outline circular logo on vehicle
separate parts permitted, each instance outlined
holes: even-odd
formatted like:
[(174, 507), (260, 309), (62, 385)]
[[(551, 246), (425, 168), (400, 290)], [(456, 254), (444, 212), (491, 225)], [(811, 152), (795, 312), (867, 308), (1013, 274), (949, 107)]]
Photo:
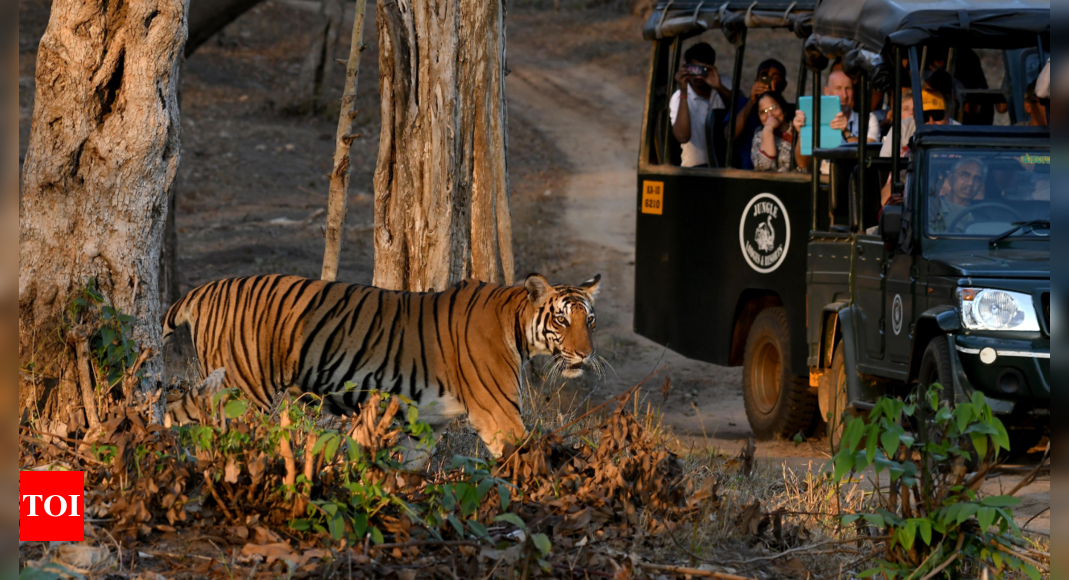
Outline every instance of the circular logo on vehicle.
[(903, 326), (904, 310), (901, 295), (896, 294), (893, 301), (892, 312), (892, 327), (893, 331), (896, 336), (900, 334)]
[(740, 224), (740, 244), (744, 258), (751, 268), (760, 273), (769, 273), (774, 271), (784, 262), (789, 249), (791, 229), (789, 216), (783, 204), (778, 197), (769, 193), (763, 193), (754, 197), (745, 208)]

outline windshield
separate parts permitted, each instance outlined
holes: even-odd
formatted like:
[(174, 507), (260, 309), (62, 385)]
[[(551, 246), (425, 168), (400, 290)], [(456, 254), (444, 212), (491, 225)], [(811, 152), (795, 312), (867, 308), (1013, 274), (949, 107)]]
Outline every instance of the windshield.
[[(942, 149), (928, 152), (927, 234), (938, 237), (976, 237), (989, 238), (1003, 234), (1019, 225), (1039, 221), (1050, 221), (1050, 152), (1018, 151), (947, 150)], [(1049, 235), (1049, 227), (1036, 227), (1034, 233), (1031, 227), (1022, 228), (1016, 235)]]

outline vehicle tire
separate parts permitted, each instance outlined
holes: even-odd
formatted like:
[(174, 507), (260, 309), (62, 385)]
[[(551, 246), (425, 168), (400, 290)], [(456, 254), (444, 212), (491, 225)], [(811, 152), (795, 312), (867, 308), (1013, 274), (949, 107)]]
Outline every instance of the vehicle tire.
[(844, 428), (849, 419), (859, 415), (853, 408), (847, 409), (848, 400), (847, 393), (847, 373), (845, 365), (845, 358), (844, 345), (840, 342), (836, 347), (830, 371), (831, 375), (828, 389), (822, 389), (818, 394), (820, 414), (825, 420), (827, 437), (833, 451), (838, 452)]
[[(921, 430), (927, 428), (928, 422), (931, 416), (931, 409), (924, 401), (923, 395), (931, 385), (938, 384), (943, 387), (939, 394), (940, 407), (944, 402), (951, 401), (954, 395), (953, 388), (953, 370), (951, 365), (950, 348), (945, 335), (938, 335), (931, 340), (926, 348), (919, 368), (917, 389), (919, 405), (914, 430), (918, 437), (922, 436)], [(970, 456), (965, 462), (966, 469), (971, 472), (976, 470), (981, 462), (971, 442), (965, 441), (961, 443), (964, 450), (969, 452)], [(931, 439), (930, 435), (925, 439)]]
[(918, 375), (918, 382), (921, 388), (925, 388), (937, 383), (944, 387), (944, 392), (948, 397), (953, 388), (953, 378), (949, 345), (945, 336), (939, 335), (930, 342), (924, 353)]
[(790, 341), (786, 310), (781, 307), (765, 309), (757, 317), (748, 336), (744, 357), (743, 393), (746, 412), (751, 427), (757, 439), (790, 438), (807, 429), (812, 422), (817, 402), (806, 381), (792, 376), (790, 369)]

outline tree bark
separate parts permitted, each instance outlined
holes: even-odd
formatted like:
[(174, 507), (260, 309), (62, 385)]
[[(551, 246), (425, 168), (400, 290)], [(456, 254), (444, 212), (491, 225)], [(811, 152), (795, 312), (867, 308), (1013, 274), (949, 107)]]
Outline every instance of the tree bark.
[(440, 290), (466, 277), (511, 284), (514, 277), (507, 166), (507, 113), (504, 96), (505, 56), (505, 1), (465, 2), (454, 0), (436, 3), (384, 0), (378, 3), (382, 121), (379, 156), (375, 176), (375, 286), (414, 291)]
[[(94, 278), (107, 303), (138, 318), (132, 335), (142, 348), (160, 352), (159, 264), (167, 210), (167, 194), (179, 163), (178, 69), (186, 34), (188, 0), (130, 0), (121, 3), (104, 0), (56, 0), (37, 55), (35, 109), (24, 170), (24, 183), (20, 216), (19, 321), (19, 362), (31, 380), (20, 373), (20, 399), (27, 399), (52, 427), (74, 430), (86, 424), (81, 392), (93, 386), (82, 384), (73, 338), (85, 330), (71, 328), (65, 312), (72, 293)], [(162, 360), (158, 358), (143, 364), (144, 378), (137, 389), (143, 394), (156, 391), (161, 379)]]

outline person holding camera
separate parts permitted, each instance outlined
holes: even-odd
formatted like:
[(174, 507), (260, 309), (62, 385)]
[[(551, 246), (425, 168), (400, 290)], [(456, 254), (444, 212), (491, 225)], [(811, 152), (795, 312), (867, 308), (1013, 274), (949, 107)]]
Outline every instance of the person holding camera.
[[(735, 131), (736, 154), (739, 161), (739, 168), (747, 170), (755, 170), (755, 161), (752, 156), (751, 145), (755, 135), (763, 128), (758, 112), (758, 102), (762, 96), (769, 92), (781, 95), (787, 86), (786, 69), (783, 63), (775, 59), (768, 59), (759, 64), (755, 81), (751, 88), (749, 98), (740, 98), (738, 105), (738, 114), (736, 118)], [(789, 109), (783, 112), (789, 117), (794, 113)]]
[[(699, 43), (690, 47), (684, 54), (685, 63), (675, 75), (678, 88), (670, 98), (669, 109), (673, 135), (682, 146), (682, 167), (708, 166), (709, 162), (706, 137), (705, 121), (711, 109), (725, 109), (731, 94), (731, 80), (721, 76), (715, 67), (716, 51), (708, 43)], [(686, 106), (681, 107), (680, 102), (685, 102)]]

